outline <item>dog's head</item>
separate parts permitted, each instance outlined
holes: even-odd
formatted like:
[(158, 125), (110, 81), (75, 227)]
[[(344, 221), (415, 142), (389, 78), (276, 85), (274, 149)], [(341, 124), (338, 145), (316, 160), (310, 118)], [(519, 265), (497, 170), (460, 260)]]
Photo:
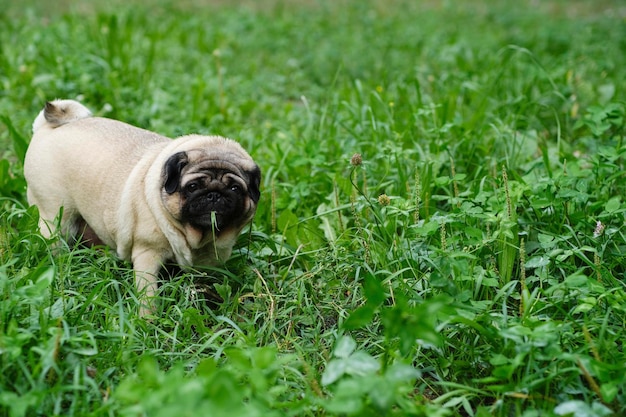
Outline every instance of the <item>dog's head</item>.
[(163, 167), (161, 198), (166, 209), (172, 217), (186, 228), (191, 228), (205, 236), (209, 234), (218, 241), (222, 234), (238, 234), (245, 225), (251, 221), (255, 213), (260, 196), (260, 187), (261, 173), (259, 167), (242, 147), (234, 141), (219, 137), (207, 137), (200, 148), (196, 140), (190, 148), (177, 151), (168, 158)]

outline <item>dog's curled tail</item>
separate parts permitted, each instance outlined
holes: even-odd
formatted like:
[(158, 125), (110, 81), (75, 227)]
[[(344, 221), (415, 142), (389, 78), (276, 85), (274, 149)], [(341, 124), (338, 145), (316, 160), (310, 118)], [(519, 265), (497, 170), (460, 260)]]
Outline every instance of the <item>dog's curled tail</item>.
[(46, 103), (44, 108), (36, 118), (33, 124), (33, 133), (44, 126), (51, 128), (55, 128), (74, 121), (92, 116), (92, 112), (79, 102), (72, 100), (55, 100)]

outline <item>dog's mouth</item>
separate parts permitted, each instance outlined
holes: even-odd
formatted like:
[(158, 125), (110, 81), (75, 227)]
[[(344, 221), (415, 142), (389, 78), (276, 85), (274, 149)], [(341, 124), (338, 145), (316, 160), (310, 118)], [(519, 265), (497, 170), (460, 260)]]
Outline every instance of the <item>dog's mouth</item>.
[(189, 222), (195, 227), (202, 230), (208, 231), (215, 234), (215, 235), (219, 235), (221, 231), (226, 229), (232, 222), (228, 220), (223, 213), (219, 213), (215, 211), (212, 211), (208, 213), (204, 213), (200, 215), (194, 216), (192, 221)]
[(242, 216), (243, 210), (243, 202), (241, 196), (233, 193), (225, 193), (213, 190), (208, 190), (196, 193), (193, 197), (189, 198), (183, 208), (182, 215), (183, 219), (199, 229), (213, 232), (217, 234), (221, 231), (225, 230), (234, 223)]

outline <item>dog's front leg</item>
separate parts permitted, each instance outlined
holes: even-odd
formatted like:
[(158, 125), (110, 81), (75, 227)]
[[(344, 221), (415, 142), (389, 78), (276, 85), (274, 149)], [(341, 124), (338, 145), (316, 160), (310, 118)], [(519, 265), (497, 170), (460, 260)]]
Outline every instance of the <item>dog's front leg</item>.
[(162, 257), (154, 251), (149, 249), (133, 249), (132, 259), (133, 267), (135, 273), (135, 284), (138, 292), (138, 296), (141, 304), (140, 306), (139, 315), (143, 317), (156, 312), (155, 302), (156, 303), (155, 297), (158, 287), (157, 279), (159, 271), (162, 265)]

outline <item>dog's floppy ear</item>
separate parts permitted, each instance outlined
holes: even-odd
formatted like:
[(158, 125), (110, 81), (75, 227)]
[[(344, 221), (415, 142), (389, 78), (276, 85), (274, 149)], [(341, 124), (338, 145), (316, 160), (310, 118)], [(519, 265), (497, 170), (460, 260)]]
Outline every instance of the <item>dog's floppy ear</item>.
[(179, 152), (169, 157), (163, 168), (164, 188), (168, 194), (172, 194), (179, 189), (182, 170), (188, 163), (188, 157), (186, 152)]
[(247, 172), (249, 178), (249, 182), (248, 191), (251, 199), (256, 203), (260, 200), (260, 192), (261, 172), (259, 167), (255, 166), (253, 170)]

